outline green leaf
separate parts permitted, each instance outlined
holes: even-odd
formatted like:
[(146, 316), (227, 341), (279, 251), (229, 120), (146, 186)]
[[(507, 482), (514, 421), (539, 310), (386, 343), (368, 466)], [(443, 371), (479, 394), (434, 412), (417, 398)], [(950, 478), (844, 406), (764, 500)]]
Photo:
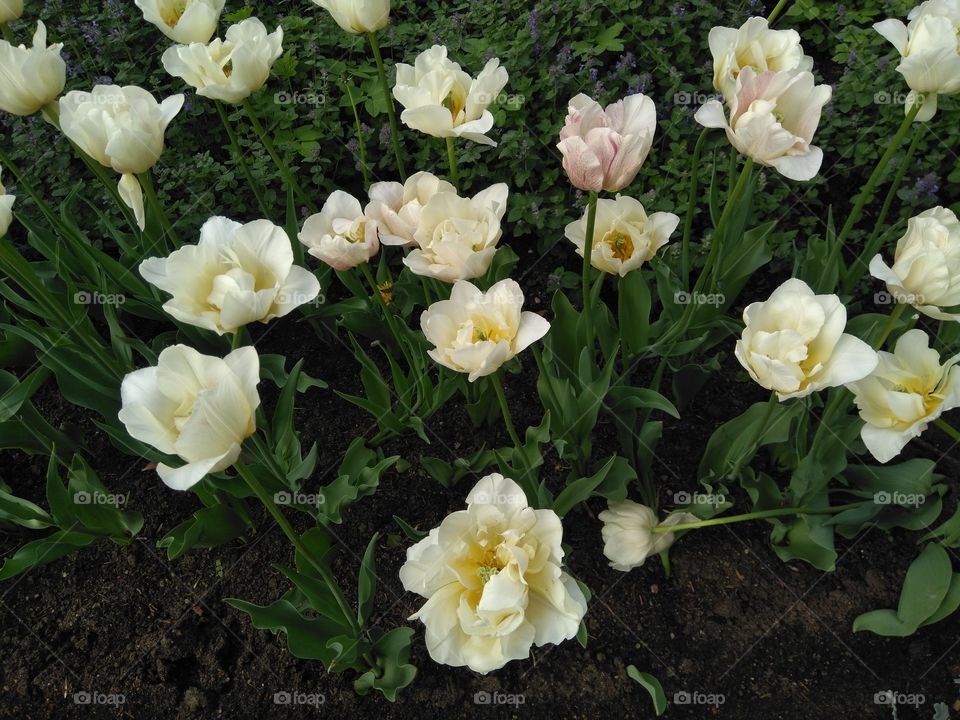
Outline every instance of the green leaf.
[(328, 669), (340, 652), (328, 646), (328, 641), (342, 635), (341, 626), (323, 617), (309, 617), (299, 610), (287, 599), (281, 599), (267, 606), (261, 606), (236, 598), (226, 598), (225, 602), (235, 608), (248, 614), (255, 628), (277, 633), (282, 632), (286, 634), (288, 649), (297, 658), (322, 661)]
[(374, 605), (377, 585), (376, 566), (376, 548), (380, 533), (374, 533), (368, 544), (361, 563), (358, 580), (358, 605), (357, 618), (361, 627), (366, 627)]
[(413, 527), (406, 521), (397, 515), (393, 515), (394, 520), (408, 539), (417, 543), (430, 533), (421, 531)]
[(936, 542), (927, 545), (909, 567), (904, 581), (897, 612), (898, 618), (906, 624), (916, 627), (933, 615), (939, 609), (947, 594), (951, 584), (953, 574), (949, 557), (945, 549)]
[(96, 538), (85, 533), (61, 530), (48, 537), (30, 542), (20, 547), (12, 557), (6, 559), (0, 571), (0, 580), (9, 579), (32, 568), (47, 564), (93, 542)]
[(649, 673), (641, 672), (633, 665), (628, 665), (626, 671), (628, 676), (643, 687), (649, 694), (653, 703), (656, 716), (660, 716), (665, 712), (667, 705), (667, 700), (663, 689), (658, 679)]
[(409, 685), (415, 679), (417, 668), (409, 663), (410, 646), (414, 631), (407, 627), (393, 629), (377, 638), (372, 647), (380, 672), (369, 671), (360, 676), (353, 684), (357, 694), (364, 695), (372, 688), (381, 692), (388, 701), (395, 702), (397, 691)]
[(937, 623), (953, 614), (960, 606), (960, 573), (953, 573), (949, 588), (939, 608), (929, 617), (921, 623), (921, 627)]

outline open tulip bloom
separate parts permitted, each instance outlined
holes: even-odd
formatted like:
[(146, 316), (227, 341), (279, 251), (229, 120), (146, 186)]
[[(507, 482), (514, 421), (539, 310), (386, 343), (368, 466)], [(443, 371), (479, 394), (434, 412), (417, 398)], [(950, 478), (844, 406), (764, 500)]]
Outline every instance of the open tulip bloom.
[(467, 373), (470, 382), (494, 373), (506, 362), (544, 336), (549, 330), (549, 322), (533, 312), (521, 311), (524, 297), (519, 285), (514, 280), (506, 279), (494, 284), (485, 294), (468, 281), (460, 281), (454, 284), (450, 299), (431, 304), (421, 317), (421, 328), (428, 341), (435, 347), (427, 352), (438, 363), (455, 371)]
[(137, 7), (141, 9), (145, 20), (153, 24), (174, 42), (183, 44), (208, 42), (215, 32), (226, 0), (134, 0)]
[(762, 165), (772, 167), (790, 180), (809, 181), (818, 174), (823, 160), (823, 150), (811, 144), (820, 120), (822, 109), (830, 99), (832, 91), (828, 85), (815, 86), (814, 74), (803, 70), (777, 72), (770, 70), (758, 74), (750, 67), (745, 67), (738, 76), (735, 92), (729, 102), (729, 121), (721, 103), (716, 100), (709, 101), (697, 111), (695, 118), (703, 127), (724, 129), (731, 144), (741, 153)]
[(317, 258), (339, 271), (350, 269), (368, 261), (380, 251), (377, 222), (368, 218), (364, 213), (359, 200), (345, 192), (337, 190), (330, 195), (320, 212), (308, 218), (298, 236), (301, 243), (307, 247), (309, 254)]
[(869, 376), (847, 386), (855, 394), (855, 402), (865, 423), (861, 432), (861, 438), (872, 456), (881, 463), (886, 463), (898, 455), (910, 440), (918, 436), (943, 413), (960, 405), (960, 355), (956, 355), (941, 366), (938, 351), (929, 347), (929, 338), (923, 330), (915, 329), (905, 333), (898, 339), (893, 353), (879, 352), (879, 365)]
[(318, 6), (328, 11), (337, 24), (345, 31), (352, 34), (375, 32), (383, 28), (389, 23), (391, 0), (311, 0)]
[(371, 185), (369, 191), (370, 201), (363, 212), (368, 218), (375, 221), (379, 230), (379, 241), (385, 245), (412, 247), (416, 245), (415, 235), (420, 225), (422, 210), (432, 197), (440, 193), (451, 193), (456, 195), (456, 188), (448, 182), (440, 179), (428, 172), (418, 172), (408, 178), (404, 184), (393, 182), (379, 182)]
[(557, 146), (563, 156), (563, 166), (572, 184), (580, 190), (617, 192), (628, 186), (634, 179), (648, 156), (656, 130), (656, 110), (652, 100), (641, 94), (631, 95), (604, 108), (585, 94), (579, 94), (570, 101), (565, 124), (560, 133), (560, 141)]
[(316, 277), (305, 269), (295, 265), (290, 241), (285, 231), (267, 220), (257, 220), (244, 225), (222, 217), (214, 217), (204, 222), (198, 245), (185, 245), (165, 258), (149, 258), (140, 264), (140, 273), (147, 281), (173, 296), (163, 307), (173, 317), (181, 322), (211, 330), (219, 334), (235, 332), (244, 325), (257, 321), (265, 323), (272, 319), (285, 316), (297, 307), (314, 299), (319, 294), (320, 284)]
[(269, 77), (272, 66), (282, 53), (283, 30), (279, 27), (270, 35), (261, 21), (256, 18), (249, 18), (227, 29), (225, 40), (218, 38), (207, 44), (197, 42), (186, 45), (177, 45), (166, 50), (162, 57), (162, 63), (169, 74), (182, 79), (197, 90), (198, 95), (233, 104), (240, 103), (264, 85)]
[(0, 40), (0, 110), (22, 116), (31, 115), (57, 99), (64, 87), (66, 80), (66, 65), (61, 56), (62, 43), (47, 46), (46, 27), (38, 21), (32, 47), (14, 46), (4, 40)]
[(486, 134), (493, 128), (494, 119), (488, 108), (496, 99), (508, 81), (507, 71), (499, 65), (499, 60), (495, 58), (489, 61), (476, 79), (471, 78), (458, 64), (448, 59), (446, 47), (436, 45), (418, 55), (413, 66), (401, 63), (396, 64), (397, 78), (393, 93), (394, 97), (405, 108), (400, 117), (402, 122), (413, 129), (438, 138), (461, 137), (483, 144), (497, 146)]
[(407, 550), (407, 558), (399, 573), (405, 589), (426, 598), (426, 602), (411, 618), (425, 623), (426, 645), (432, 659), (445, 665), (464, 666), (483, 674), (503, 667), (508, 661), (528, 658), (532, 645), (558, 644), (575, 636), (587, 609), (585, 597), (573, 578), (562, 569), (563, 550), (561, 546), (563, 530), (559, 516), (551, 510), (530, 508), (522, 489), (513, 481), (496, 473), (482, 478), (466, 497), (467, 509), (450, 514), (428, 536)]
[(154, 166), (163, 151), (166, 128), (183, 106), (184, 96), (180, 94), (169, 97), (159, 104), (149, 92), (137, 86), (112, 86), (96, 85), (91, 92), (71, 91), (59, 100), (60, 120), (63, 133), (87, 154), (103, 165), (111, 168), (122, 175), (119, 185), (120, 196), (134, 212), (140, 229), (145, 228), (145, 214), (142, 190), (136, 175), (146, 172)]
[(222, 358), (203, 355), (186, 345), (173, 345), (160, 354), (157, 366), (134, 371), (124, 378), (121, 388), (122, 408), (118, 416), (131, 436), (167, 454), (179, 456), (186, 463), (176, 469), (160, 462), (156, 470), (164, 483), (175, 490), (186, 490), (201, 481), (207, 474), (227, 469), (238, 459), (243, 441), (255, 431), (255, 412), (260, 403), (257, 387), (259, 380), (259, 357), (253, 347), (243, 347)]
[(917, 121), (929, 121), (936, 113), (938, 105), (938, 95), (950, 95), (960, 92), (960, 0), (926, 0), (910, 12), (907, 25), (897, 19), (888, 19), (874, 25), (874, 29), (889, 41), (903, 57), (897, 68), (911, 89), (906, 101), (906, 113), (910, 112), (921, 99), (923, 103), (916, 117)]

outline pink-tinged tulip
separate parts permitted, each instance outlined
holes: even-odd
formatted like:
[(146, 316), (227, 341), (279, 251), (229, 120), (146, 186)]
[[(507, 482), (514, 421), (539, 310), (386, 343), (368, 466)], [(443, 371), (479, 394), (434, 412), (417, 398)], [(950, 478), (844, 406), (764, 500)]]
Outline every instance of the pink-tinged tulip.
[(572, 184), (580, 190), (617, 192), (628, 186), (635, 178), (649, 153), (656, 130), (656, 111), (651, 99), (641, 94), (631, 95), (604, 108), (586, 95), (580, 93), (570, 101), (566, 122), (560, 133), (561, 139), (557, 146), (563, 155), (563, 166)]

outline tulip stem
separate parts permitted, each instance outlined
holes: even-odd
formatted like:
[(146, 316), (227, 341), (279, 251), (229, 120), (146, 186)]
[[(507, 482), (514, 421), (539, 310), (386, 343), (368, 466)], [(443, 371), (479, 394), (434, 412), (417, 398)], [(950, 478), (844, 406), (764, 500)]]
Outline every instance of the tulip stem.
[(498, 399), (506, 429), (511, 440), (519, 451), (523, 447), (513, 423), (499, 371), (490, 374), (491, 381)]
[(249, 99), (245, 98), (242, 103), (244, 110), (250, 121), (255, 133), (275, 164), (283, 179), (293, 190), (313, 213), (318, 212), (317, 208), (310, 198), (297, 181), (287, 164), (281, 158), (276, 148), (261, 124)]
[(598, 195), (597, 191), (591, 191), (588, 196), (586, 227), (583, 254), (581, 285), (583, 309), (583, 319), (586, 331), (586, 346), (593, 346), (593, 327), (591, 297), (590, 275), (597, 205)]
[[(173, 227), (168, 218), (164, 209), (157, 196), (152, 179), (150, 171), (149, 170), (137, 176), (143, 189), (148, 202), (153, 208), (158, 217), (164, 232), (164, 237), (169, 236), (175, 249), (181, 247), (181, 243)], [(163, 240), (161, 244), (166, 249), (167, 243)]]
[(872, 233), (865, 246), (863, 251), (843, 276), (841, 286), (843, 293), (848, 293), (863, 275), (863, 270), (858, 268), (868, 269), (870, 260), (879, 252), (882, 241), (882, 230), (893, 201), (901, 185), (907, 169), (914, 154), (927, 129), (927, 124), (922, 124), (915, 133), (913, 139), (889, 189), (880, 213), (877, 219)]
[(229, 138), (234, 159), (246, 178), (249, 187), (256, 199), (261, 212), (265, 218), (270, 216), (262, 196), (259, 191), (258, 186), (245, 160), (244, 155), (240, 147), (236, 134), (231, 126), (221, 101), (215, 99), (214, 104)]
[(15, 47), (18, 45), (15, 38), (7, 23), (0, 23), (0, 32), (2, 32), (3, 39), (4, 39), (11, 45)]
[(879, 337), (873, 345), (873, 350), (879, 350), (884, 344), (893, 330), (902, 315), (908, 306), (902, 303), (898, 303), (889, 316)]
[(739, 203), (751, 178), (754, 161), (752, 157), (747, 157), (743, 169), (736, 185), (728, 198), (715, 230), (710, 252), (705, 266), (698, 280), (690, 299), (689, 308), (697, 308), (697, 297), (700, 293), (709, 271), (711, 292), (716, 288), (719, 281), (719, 273), (717, 266), (720, 260), (721, 249), (725, 238), (727, 226), (735, 208)]
[(354, 118), (358, 147), (360, 167), (363, 179), (364, 190), (368, 192), (370, 185), (367, 168), (365, 144), (362, 133), (362, 128), (356, 104), (348, 83), (344, 83)]
[(389, 85), (384, 66), (378, 41), (375, 33), (369, 31), (367, 35), (373, 56), (376, 64), (387, 109), (393, 149), (401, 182), (405, 182), (407, 177), (399, 140), (399, 134), (395, 111), (394, 100)]
[(759, 511), (737, 515), (712, 518), (696, 522), (678, 524), (669, 526), (659, 525), (650, 530), (654, 533), (663, 533), (690, 530), (757, 519), (762, 519), (790, 515), (815, 514), (834, 514), (863, 506), (863, 502), (857, 502), (833, 507), (813, 508), (803, 506), (799, 507), (783, 508)]
[(681, 287), (688, 288), (689, 276), (689, 245), (693, 222), (698, 189), (699, 173), (699, 163), (703, 147), (708, 137), (709, 129), (704, 129), (696, 142), (691, 160), (690, 173), (690, 181), (687, 199), (687, 208), (685, 216), (681, 248)]
[(772, 26), (779, 16), (789, 4), (791, 0), (779, 0), (778, 4), (776, 5), (767, 18), (768, 22), (768, 26)]
[[(899, 148), (906, 134), (915, 120), (924, 102), (923, 96), (917, 98), (916, 104), (906, 116), (903, 122), (870, 176), (857, 199), (846, 222), (834, 242), (834, 246), (831, 250), (831, 262), (837, 262), (840, 258), (840, 251), (853, 228), (859, 219), (866, 204), (872, 197), (875, 188), (882, 177), (888, 164)], [(851, 283), (860, 278), (853, 265), (847, 272), (847, 281)]]
[(450, 175), (451, 184), (459, 191), (459, 176), (454, 141), (454, 137), (446, 137), (446, 145)]
[(754, 434), (747, 446), (747, 450), (738, 458), (730, 472), (727, 476), (728, 481), (736, 479), (746, 462), (755, 456), (759, 445), (765, 432), (768, 428), (768, 424), (775, 408), (778, 404), (779, 400), (776, 392), (771, 392), (770, 397), (766, 405), (764, 414)]
[(954, 440), (960, 442), (960, 432), (942, 418), (939, 418), (933, 423)]

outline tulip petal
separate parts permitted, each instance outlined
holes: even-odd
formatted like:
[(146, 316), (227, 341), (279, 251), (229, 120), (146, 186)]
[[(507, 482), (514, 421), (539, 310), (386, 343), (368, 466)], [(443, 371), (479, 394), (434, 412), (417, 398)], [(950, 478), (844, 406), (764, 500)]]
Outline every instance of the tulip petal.
[(139, 182), (135, 175), (129, 173), (122, 175), (118, 185), (119, 194), (124, 203), (133, 210), (138, 227), (141, 231), (145, 230), (145, 213), (143, 193)]

